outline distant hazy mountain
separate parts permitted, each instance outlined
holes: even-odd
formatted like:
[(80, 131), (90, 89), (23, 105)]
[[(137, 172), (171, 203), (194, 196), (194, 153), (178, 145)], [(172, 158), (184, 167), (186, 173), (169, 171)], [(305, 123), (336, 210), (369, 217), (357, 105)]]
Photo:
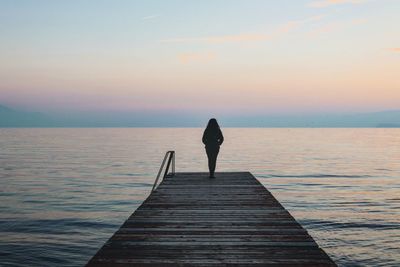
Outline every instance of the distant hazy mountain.
[(19, 111), (0, 105), (0, 127), (41, 127), (52, 126), (51, 120), (44, 115), (39, 113), (33, 112), (27, 112)]
[(190, 127), (203, 126), (204, 121), (194, 114), (183, 114), (180, 112), (120, 112), (75, 112), (51, 113), (47, 114), (35, 112), (29, 112), (21, 111), (0, 105), (0, 127)]
[(400, 127), (400, 110), (395, 110), (393, 111), (389, 111), (369, 113), (328, 114), (308, 115), (277, 116), (254, 116), (230, 118), (225, 118), (225, 125), (233, 125), (239, 127), (342, 127), (346, 128), (355, 127), (378, 127), (387, 128)]
[[(209, 118), (205, 115), (191, 114), (184, 112), (103, 112), (59, 114), (44, 114), (33, 112), (25, 112), (16, 110), (0, 105), (0, 127), (203, 127)], [(349, 127), (378, 127), (387, 128), (400, 127), (400, 110), (399, 110), (372, 113), (348, 114), (330, 114), (279, 116), (262, 115), (244, 116), (222, 116), (218, 118), (222, 126), (227, 127)]]

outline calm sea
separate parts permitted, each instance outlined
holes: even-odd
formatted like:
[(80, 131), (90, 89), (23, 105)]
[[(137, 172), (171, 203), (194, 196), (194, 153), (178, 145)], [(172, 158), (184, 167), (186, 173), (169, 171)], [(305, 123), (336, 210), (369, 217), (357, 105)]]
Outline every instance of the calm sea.
[[(204, 149), (201, 143), (202, 129), (153, 128), (149, 129), (127, 128), (81, 129), (0, 129), (0, 266), (83, 266), (148, 195), (165, 151), (174, 149), (177, 154), (177, 171), (207, 171)], [(221, 150), (217, 169), (221, 171), (251, 171), (302, 224), (333, 259), (341, 266), (400, 266), (400, 129), (230, 129), (223, 129), (225, 140)]]

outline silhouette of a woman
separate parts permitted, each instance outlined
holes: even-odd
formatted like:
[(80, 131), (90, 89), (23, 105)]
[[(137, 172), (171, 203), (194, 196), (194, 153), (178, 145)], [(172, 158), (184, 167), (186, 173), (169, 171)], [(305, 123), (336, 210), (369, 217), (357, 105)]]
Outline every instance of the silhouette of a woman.
[(210, 176), (208, 177), (212, 178), (215, 178), (214, 174), (216, 166), (216, 162), (220, 147), (224, 140), (224, 138), (222, 134), (222, 132), (215, 118), (211, 118), (213, 119), (210, 119), (206, 128), (203, 134), (202, 141), (205, 145), (205, 147), (208, 159), (208, 164)]

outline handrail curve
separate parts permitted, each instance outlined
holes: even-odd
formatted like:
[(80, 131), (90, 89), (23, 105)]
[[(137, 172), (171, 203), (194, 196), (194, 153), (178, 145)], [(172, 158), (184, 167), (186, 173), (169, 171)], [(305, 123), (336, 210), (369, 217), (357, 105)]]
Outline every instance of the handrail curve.
[(152, 188), (151, 192), (155, 191), (162, 172), (164, 168), (165, 163), (167, 162), (167, 164), (162, 179), (166, 179), (165, 178), (168, 174), (169, 169), (172, 162), (172, 170), (170, 174), (171, 175), (173, 176), (175, 173), (175, 151), (167, 151), (165, 155), (159, 170), (155, 181)]

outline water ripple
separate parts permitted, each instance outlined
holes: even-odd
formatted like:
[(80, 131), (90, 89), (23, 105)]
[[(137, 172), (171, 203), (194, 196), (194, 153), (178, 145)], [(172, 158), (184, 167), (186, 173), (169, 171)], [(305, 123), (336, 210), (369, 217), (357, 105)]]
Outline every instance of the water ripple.
[(372, 176), (368, 175), (353, 175), (333, 174), (312, 174), (292, 175), (287, 175), (273, 174), (269, 174), (267, 175), (258, 175), (259, 177), (264, 178), (369, 178)]

